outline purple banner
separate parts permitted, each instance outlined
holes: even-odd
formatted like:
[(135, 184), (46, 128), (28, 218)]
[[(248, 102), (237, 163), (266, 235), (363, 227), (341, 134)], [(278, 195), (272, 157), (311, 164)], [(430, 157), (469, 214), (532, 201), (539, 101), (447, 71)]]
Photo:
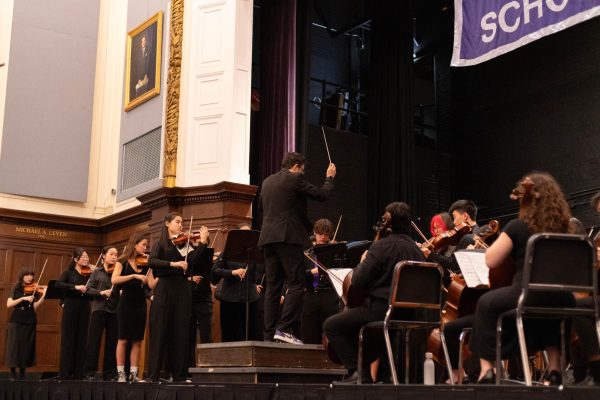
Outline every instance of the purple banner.
[(544, 37), (594, 17), (600, 14), (600, 0), (455, 0), (454, 48), (451, 66), (464, 66), (477, 64), (508, 52), (540, 38)]

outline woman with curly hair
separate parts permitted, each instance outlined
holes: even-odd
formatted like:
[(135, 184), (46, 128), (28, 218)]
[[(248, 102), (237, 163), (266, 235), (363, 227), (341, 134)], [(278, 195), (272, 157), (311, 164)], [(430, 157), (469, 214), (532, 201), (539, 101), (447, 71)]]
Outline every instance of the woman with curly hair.
[[(486, 264), (491, 269), (501, 267), (509, 257), (513, 258), (516, 270), (511, 286), (494, 289), (481, 296), (477, 304), (475, 315), (471, 345), (475, 353), (479, 355), (481, 370), (478, 383), (495, 383), (494, 369), (496, 334), (496, 323), (498, 315), (505, 311), (515, 308), (521, 291), (522, 278), (527, 240), (534, 234), (543, 232), (570, 233), (570, 210), (559, 185), (550, 174), (539, 172), (533, 172), (524, 176), (512, 193), (511, 198), (520, 201), (518, 218), (510, 221), (497, 239), (486, 252)], [(549, 357), (549, 375), (547, 379), (553, 384), (560, 384), (560, 339), (558, 322), (548, 320), (526, 321), (528, 347), (538, 349), (546, 349)], [(531, 293), (527, 304), (534, 304), (540, 300), (566, 306), (575, 304), (571, 294), (545, 293)], [(509, 323), (503, 330), (503, 353), (510, 353), (516, 349), (516, 331), (514, 325)]]

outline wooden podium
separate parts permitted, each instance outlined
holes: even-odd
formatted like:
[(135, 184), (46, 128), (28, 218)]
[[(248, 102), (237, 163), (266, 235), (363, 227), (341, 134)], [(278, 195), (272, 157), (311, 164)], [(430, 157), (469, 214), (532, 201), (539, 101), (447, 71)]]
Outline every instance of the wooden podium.
[(222, 383), (226, 382), (251, 383), (329, 383), (340, 378), (346, 374), (346, 370), (328, 359), (325, 349), (320, 345), (297, 345), (269, 342), (253, 341), (204, 344), (197, 345), (196, 356), (196, 368), (190, 368), (193, 383)]

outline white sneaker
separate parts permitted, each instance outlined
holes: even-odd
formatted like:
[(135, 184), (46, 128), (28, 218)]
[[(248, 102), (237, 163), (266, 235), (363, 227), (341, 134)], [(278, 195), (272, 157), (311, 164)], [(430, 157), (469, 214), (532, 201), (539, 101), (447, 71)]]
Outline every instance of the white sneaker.
[(274, 339), (276, 342), (289, 343), (289, 344), (302, 345), (304, 344), (301, 340), (294, 336), (293, 334), (277, 330), (276, 331), (274, 335)]
[(121, 382), (123, 383), (127, 382), (126, 376), (124, 371), (118, 371), (118, 375), (117, 382)]

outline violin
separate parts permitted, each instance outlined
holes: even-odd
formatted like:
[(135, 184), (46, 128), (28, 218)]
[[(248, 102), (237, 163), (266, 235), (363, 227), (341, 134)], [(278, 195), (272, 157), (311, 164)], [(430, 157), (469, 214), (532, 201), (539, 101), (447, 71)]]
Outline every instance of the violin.
[(23, 287), (24, 294), (29, 296), (35, 294), (43, 295), (46, 285), (40, 285), (33, 282), (29, 284), (25, 284)]
[(147, 266), (149, 261), (149, 254), (145, 253), (146, 254), (139, 254), (135, 256), (135, 260), (134, 260), (137, 266), (142, 267)]
[(107, 265), (104, 266), (104, 270), (105, 269), (107, 273), (112, 274), (115, 268), (116, 262), (115, 264)]
[(454, 245), (458, 244), (461, 238), (472, 231), (472, 226), (465, 222), (463, 222), (442, 233), (437, 236), (433, 237), (426, 242), (422, 244), (422, 247), (425, 247), (433, 251), (446, 248), (447, 246)]
[(91, 275), (92, 271), (91, 267), (88, 265), (84, 265), (86, 266), (80, 266), (80, 274), (85, 277), (89, 277)]
[[(194, 241), (200, 239), (201, 235), (199, 231), (192, 231), (190, 236), (190, 233), (182, 233), (171, 239), (174, 245), (178, 246), (187, 243), (189, 239), (189, 241)], [(228, 228), (212, 228), (207, 230), (210, 232), (215, 232), (224, 234), (228, 232)]]

